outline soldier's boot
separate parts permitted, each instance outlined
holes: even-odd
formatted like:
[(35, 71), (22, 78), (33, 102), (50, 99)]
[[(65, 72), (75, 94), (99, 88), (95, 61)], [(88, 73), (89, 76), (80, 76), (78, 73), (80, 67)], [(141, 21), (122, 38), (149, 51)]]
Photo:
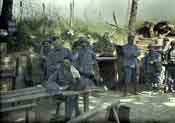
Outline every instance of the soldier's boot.
[(56, 111), (56, 112), (51, 119), (50, 122), (53, 123), (64, 120), (65, 119), (61, 119), (60, 114), (60, 107), (61, 103), (57, 102)]
[(123, 88), (123, 96), (127, 96), (128, 94), (128, 87), (126, 83)]
[(134, 88), (134, 95), (137, 95), (138, 94), (137, 90), (138, 92), (137, 87), (137, 85), (135, 83)]

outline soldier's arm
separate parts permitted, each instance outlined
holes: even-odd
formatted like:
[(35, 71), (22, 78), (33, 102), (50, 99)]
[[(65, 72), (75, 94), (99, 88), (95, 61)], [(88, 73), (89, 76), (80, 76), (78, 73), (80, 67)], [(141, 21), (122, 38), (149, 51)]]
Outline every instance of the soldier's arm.
[(62, 88), (57, 84), (58, 78), (58, 71), (55, 71), (48, 79), (48, 80), (45, 85), (45, 86), (49, 91), (54, 92), (54, 91), (57, 92), (61, 90), (60, 88)]
[(161, 62), (162, 58), (161, 59), (161, 54), (157, 53), (155, 57), (154, 62)]
[(96, 81), (100, 82), (101, 80), (100, 72), (97, 60), (96, 61), (96, 56), (95, 52), (93, 56), (94, 58), (94, 65), (93, 63), (94, 76), (95, 77)]

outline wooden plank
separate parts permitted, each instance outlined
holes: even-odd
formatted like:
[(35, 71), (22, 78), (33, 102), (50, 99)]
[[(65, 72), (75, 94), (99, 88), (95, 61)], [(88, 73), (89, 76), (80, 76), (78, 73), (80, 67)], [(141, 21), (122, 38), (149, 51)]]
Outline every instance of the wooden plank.
[[(22, 89), (12, 91), (1, 93), (1, 97), (4, 99), (6, 98), (10, 98), (18, 96), (26, 96), (31, 94), (40, 93), (45, 92), (43, 93), (47, 92), (47, 89), (45, 87), (41, 86), (35, 86), (37, 87), (33, 87)], [(95, 89), (88, 90), (78, 91), (67, 91), (63, 92), (64, 97), (65, 96), (72, 95), (76, 95), (80, 94), (87, 93), (95, 91), (101, 91), (103, 90), (97, 88)]]
[(13, 107), (3, 108), (0, 109), (0, 112), (9, 112), (21, 110), (34, 107), (37, 105), (34, 103), (31, 104), (21, 105)]
[(88, 112), (89, 110), (89, 94), (87, 93), (83, 95), (84, 105), (84, 112)]
[(25, 96), (32, 94), (30, 95), (37, 93), (46, 92), (46, 89), (43, 87), (34, 87), (36, 88), (31, 88), (21, 89), (12, 91), (5, 93), (7, 92), (1, 93), (1, 97), (3, 98), (7, 98), (19, 96), (23, 96), (27, 95)]
[(117, 60), (117, 57), (98, 57), (96, 58), (97, 60), (98, 61), (111, 60)]
[[(30, 100), (34, 100), (38, 98), (42, 98), (50, 96), (54, 96), (55, 95), (50, 95), (44, 87), (42, 88), (44, 88), (42, 92), (41, 91), (37, 92), (37, 91), (34, 93), (23, 92), (23, 95), (22, 93), (14, 96), (15, 95), (10, 96), (6, 95), (1, 95), (1, 103), (9, 103), (21, 101)], [(93, 90), (78, 91), (67, 91), (63, 92), (63, 94), (61, 95), (66, 96), (75, 95), (79, 95), (87, 93), (89, 93), (94, 92), (99, 90), (97, 89), (91, 89)]]

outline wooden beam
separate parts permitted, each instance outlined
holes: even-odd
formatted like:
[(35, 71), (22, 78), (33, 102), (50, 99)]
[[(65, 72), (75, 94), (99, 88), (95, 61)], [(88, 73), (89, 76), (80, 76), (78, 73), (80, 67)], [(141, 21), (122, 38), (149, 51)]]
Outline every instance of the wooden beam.
[(135, 32), (135, 26), (137, 13), (138, 5), (138, 0), (132, 0), (131, 9), (129, 21), (129, 26), (128, 24), (129, 31)]

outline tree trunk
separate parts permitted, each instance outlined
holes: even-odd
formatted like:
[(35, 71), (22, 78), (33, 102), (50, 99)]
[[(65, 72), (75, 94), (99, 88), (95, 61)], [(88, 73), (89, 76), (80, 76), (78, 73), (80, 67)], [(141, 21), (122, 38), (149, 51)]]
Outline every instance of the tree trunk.
[(12, 14), (13, 0), (2, 0), (1, 3), (3, 3), (1, 11), (0, 22), (0, 29), (4, 29), (7, 30), (8, 28), (8, 21), (12, 19)]
[(129, 27), (129, 31), (131, 31), (135, 32), (135, 26), (137, 13), (138, 5), (138, 0), (132, 0), (131, 10), (130, 15), (128, 29)]

